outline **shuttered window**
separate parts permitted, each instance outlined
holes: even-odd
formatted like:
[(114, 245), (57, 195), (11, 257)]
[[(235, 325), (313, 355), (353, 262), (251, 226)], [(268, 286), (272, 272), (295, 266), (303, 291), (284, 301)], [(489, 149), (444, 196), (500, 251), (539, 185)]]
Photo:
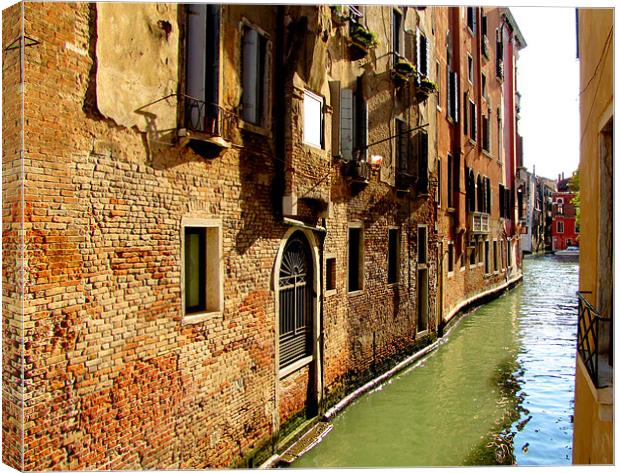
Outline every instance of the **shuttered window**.
[(499, 199), (500, 213), (500, 217), (505, 218), (506, 214), (505, 201), (505, 197), (504, 186), (501, 184), (499, 184)]
[(220, 58), (219, 54), (220, 20), (220, 5), (190, 4), (187, 7), (186, 75), (185, 124), (187, 128), (203, 132), (219, 133), (218, 115)]
[(471, 32), (475, 33), (476, 31), (476, 12), (474, 7), (467, 7), (467, 25)]
[(267, 39), (255, 29), (245, 24), (243, 28), (242, 61), (242, 120), (260, 125), (264, 125), (264, 112), (266, 100), (265, 91), (267, 64)]
[(353, 146), (355, 152), (356, 158), (365, 161), (366, 157), (368, 140), (368, 112), (367, 103), (364, 98), (363, 94), (362, 81), (361, 77), (358, 77), (356, 90), (353, 96), (353, 139), (354, 137)]
[(477, 109), (476, 105), (473, 101), (469, 100), (469, 135), (472, 140), (475, 141), (477, 140)]
[(356, 92), (351, 89), (342, 88), (339, 81), (330, 82), (330, 90), (332, 107), (334, 111), (332, 117), (332, 154), (348, 161), (355, 157), (362, 160), (366, 160), (366, 147), (368, 143), (368, 115), (367, 104), (363, 96), (361, 82), (361, 78), (359, 78)]
[(341, 156), (346, 160), (352, 159), (354, 130), (353, 125), (354, 110), (353, 107), (353, 91), (350, 89), (341, 89), (341, 109), (340, 111), (341, 115), (340, 125), (341, 147)]
[(449, 71), (448, 90), (448, 115), (454, 122), (458, 122), (459, 111), (458, 102), (459, 87), (458, 86), (458, 72)]
[(450, 155), (448, 155), (447, 178), (447, 182), (448, 200), (447, 202), (448, 208), (454, 208), (454, 170), (453, 157)]
[(396, 157), (397, 169), (400, 174), (409, 174), (408, 140), (407, 127), (406, 122), (400, 119), (396, 119)]
[(490, 179), (489, 177), (485, 177), (484, 182), (485, 180), (485, 210), (487, 213), (491, 213), (492, 197)]
[(482, 115), (482, 147), (484, 151), (490, 152), (490, 141), (491, 143), (490, 134), (490, 120), (488, 116)]
[(428, 77), (430, 73), (430, 47), (429, 42), (426, 36), (422, 33), (419, 27), (416, 31), (416, 40), (417, 48), (416, 52), (417, 62), (417, 70), (420, 75), (424, 77)]
[(394, 9), (392, 15), (392, 51), (396, 53), (400, 56), (403, 56), (401, 36), (402, 24), (402, 14), (398, 10)]
[(424, 193), (428, 192), (428, 135), (425, 131), (421, 131), (416, 136), (415, 144), (417, 167), (417, 188), (420, 193)]
[(438, 158), (437, 163), (437, 188), (435, 198), (436, 204), (437, 202), (438, 207), (441, 207), (442, 184), (442, 176), (441, 159)]

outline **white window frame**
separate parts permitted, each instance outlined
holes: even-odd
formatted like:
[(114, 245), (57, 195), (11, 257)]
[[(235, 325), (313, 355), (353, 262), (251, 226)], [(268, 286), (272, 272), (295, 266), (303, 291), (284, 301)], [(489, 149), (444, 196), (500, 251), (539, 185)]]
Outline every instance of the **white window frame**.
[[(324, 113), (324, 98), (321, 96), (307, 89), (304, 89), (302, 106), (303, 112), (303, 143), (310, 146), (320, 149), (324, 149), (324, 124), (325, 120)], [(317, 110), (311, 110), (310, 105), (319, 106), (318, 138), (315, 133), (310, 134), (311, 125), (315, 126), (317, 125), (310, 122), (315, 118), (310, 115)]]
[[(212, 219), (185, 217), (181, 221), (180, 241), (181, 261), (181, 300), (183, 319), (183, 324), (190, 324), (199, 323), (209, 318), (223, 314), (224, 309), (223, 282), (224, 269), (223, 252), (222, 223), (220, 219)], [(206, 228), (206, 265), (205, 284), (206, 308), (199, 312), (186, 314), (185, 301), (185, 281), (186, 277), (185, 258), (185, 229), (193, 227)]]

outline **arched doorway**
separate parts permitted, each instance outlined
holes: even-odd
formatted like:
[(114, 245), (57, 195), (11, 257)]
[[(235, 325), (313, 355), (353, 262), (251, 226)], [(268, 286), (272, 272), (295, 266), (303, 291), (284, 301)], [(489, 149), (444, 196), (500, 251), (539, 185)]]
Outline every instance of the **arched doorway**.
[(310, 247), (307, 239), (302, 231), (295, 231), (288, 240), (284, 249), (281, 260), (278, 277), (279, 321), (279, 368), (283, 369), (313, 354), (314, 303), (313, 290), (313, 262)]

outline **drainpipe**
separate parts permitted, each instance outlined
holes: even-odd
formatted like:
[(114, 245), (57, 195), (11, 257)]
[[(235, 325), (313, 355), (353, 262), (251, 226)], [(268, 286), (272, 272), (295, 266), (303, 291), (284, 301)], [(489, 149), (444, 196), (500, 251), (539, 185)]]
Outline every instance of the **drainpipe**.
[(274, 46), (275, 67), (272, 71), (274, 78), (274, 90), (275, 92), (273, 102), (272, 126), (274, 134), (274, 148), (275, 152), (274, 167), (274, 175), (272, 183), (272, 202), (274, 214), (277, 220), (281, 220), (283, 212), (282, 205), (285, 183), (285, 165), (284, 161), (285, 151), (285, 140), (284, 136), (285, 124), (285, 81), (284, 74), (280, 73), (284, 68), (284, 45), (285, 33), (284, 28), (285, 6), (277, 6), (276, 39)]
[(319, 266), (318, 270), (320, 271), (319, 281), (321, 292), (318, 317), (320, 317), (318, 340), (319, 351), (318, 362), (320, 369), (320, 377), (316, 377), (319, 382), (320, 380), (320, 386), (317, 386), (317, 390), (318, 416), (321, 418), (325, 411), (324, 398), (324, 294), (323, 290), (324, 286), (323, 263), (324, 259), (324, 248), (327, 228), (326, 220), (324, 217), (322, 220), (323, 227), (326, 231), (319, 233)]

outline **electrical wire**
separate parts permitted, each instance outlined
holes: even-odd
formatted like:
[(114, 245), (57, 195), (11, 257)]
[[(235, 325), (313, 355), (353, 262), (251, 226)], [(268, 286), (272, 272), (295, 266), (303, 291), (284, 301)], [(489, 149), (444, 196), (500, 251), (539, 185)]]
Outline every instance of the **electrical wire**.
[[(594, 108), (594, 104), (596, 103), (596, 99), (601, 82), (602, 75), (598, 75), (599, 79), (593, 96), (588, 114), (582, 134), (580, 138), (580, 147), (588, 127), (592, 113)], [(602, 60), (607, 56), (606, 52), (608, 43), (607, 41), (604, 47), (594, 73), (592, 77), (587, 85), (597, 76), (597, 70), (602, 62)], [(608, 41), (611, 36), (613, 29), (613, 25), (608, 36)]]
[(602, 51), (601, 56), (592, 76), (584, 88), (580, 92), (579, 97), (584, 93), (596, 76), (598, 69), (601, 65), (602, 61), (606, 55), (606, 51), (610, 43), (610, 41), (613, 31), (613, 24), (609, 32), (607, 37)]

